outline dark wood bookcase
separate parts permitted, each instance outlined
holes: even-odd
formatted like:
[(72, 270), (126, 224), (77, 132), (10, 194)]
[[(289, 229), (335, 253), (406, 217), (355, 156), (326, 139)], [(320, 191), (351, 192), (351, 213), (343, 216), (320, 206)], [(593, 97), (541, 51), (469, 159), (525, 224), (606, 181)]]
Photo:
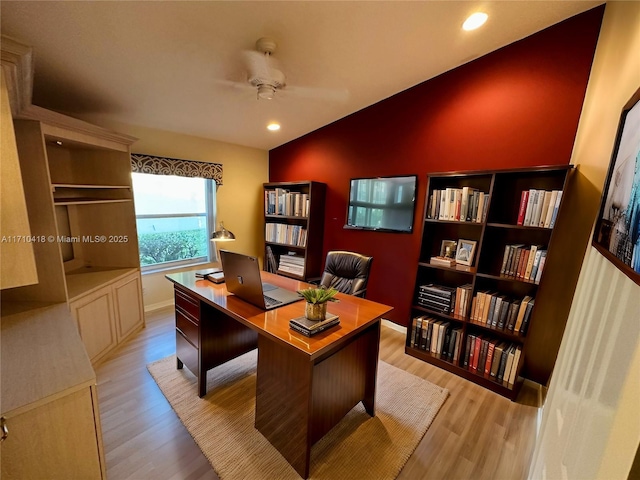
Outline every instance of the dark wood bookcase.
[[(301, 181), (297, 182), (278, 182), (266, 183), (262, 186), (264, 191), (265, 245), (264, 270), (301, 280), (309, 280), (319, 278), (324, 265), (323, 248), (324, 209), (326, 185), (320, 182), (310, 181)], [(299, 263), (303, 263), (302, 268), (296, 273), (279, 268), (282, 264), (280, 259), (285, 256), (296, 256)], [(305, 234), (304, 242), (294, 240)], [(281, 234), (274, 239), (274, 230)], [(289, 202), (289, 209), (285, 204)]]
[[(571, 257), (571, 251), (564, 251), (570, 243), (570, 232), (558, 233), (563, 224), (573, 169), (571, 165), (506, 170), (440, 173), (429, 175), (423, 220), (423, 231), (412, 306), (412, 318), (407, 330), (405, 353), (458, 375), (515, 401), (524, 377), (546, 386), (551, 375), (566, 322), (575, 284), (575, 275), (569, 279), (564, 257)], [(484, 290), (504, 295), (511, 299), (521, 299), (528, 295), (535, 298), (526, 333), (520, 333), (479, 322), (471, 318), (472, 298)], [(470, 335), (477, 336), (519, 347), (521, 352), (513, 384), (496, 381), (496, 377), (484, 373), (480, 374), (464, 365), (465, 346)], [(468, 187), (489, 194), (486, 215), (479, 221), (433, 219), (431, 207), (434, 190)], [(460, 329), (461, 345), (459, 357), (456, 361), (411, 344), (413, 318), (424, 316), (448, 322), (452, 328)], [(531, 189), (563, 192), (553, 228), (517, 225), (522, 191)], [(501, 274), (506, 246), (514, 244), (539, 245), (548, 252), (539, 282)], [(472, 292), (465, 311), (460, 314), (444, 313), (424, 307), (417, 302), (420, 286), (429, 284), (456, 287), (470, 284)], [(468, 271), (430, 264), (430, 259), (440, 254), (442, 240), (471, 240), (477, 242), (473, 262)]]

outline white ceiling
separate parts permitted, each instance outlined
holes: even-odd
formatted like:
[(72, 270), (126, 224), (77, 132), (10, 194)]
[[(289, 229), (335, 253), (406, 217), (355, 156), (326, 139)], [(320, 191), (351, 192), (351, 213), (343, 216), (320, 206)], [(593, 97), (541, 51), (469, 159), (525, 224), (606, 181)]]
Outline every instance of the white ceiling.
[[(33, 104), (98, 123), (117, 122), (188, 134), (263, 149), (271, 149), (460, 65), (602, 3), (582, 1), (503, 1), (485, 2), (431, 1), (199, 1), (0, 1), (1, 32), (33, 47), (35, 71)], [(346, 100), (294, 94), (293, 89), (279, 91), (273, 100), (257, 100), (255, 89), (229, 86), (225, 81), (246, 80), (241, 51), (254, 48), (257, 38), (271, 36), (278, 44), (276, 55), (291, 87), (311, 87), (349, 93)], [(466, 17), (478, 9), (490, 14), (487, 24), (479, 30), (465, 33), (460, 27)], [(267, 132), (266, 123), (276, 120), (283, 125), (278, 133)]]

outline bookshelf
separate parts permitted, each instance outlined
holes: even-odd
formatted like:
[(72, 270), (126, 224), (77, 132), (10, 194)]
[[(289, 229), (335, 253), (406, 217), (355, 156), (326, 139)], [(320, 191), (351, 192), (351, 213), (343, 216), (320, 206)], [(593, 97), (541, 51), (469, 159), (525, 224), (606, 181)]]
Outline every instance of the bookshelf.
[[(440, 173), (429, 175), (425, 205), (423, 231), (405, 353), (449, 371), (513, 400), (517, 397), (524, 377), (546, 386), (552, 372), (571, 301), (570, 288), (572, 272), (562, 257), (571, 257), (565, 248), (571, 232), (560, 232), (567, 212), (562, 207), (567, 197), (573, 170), (571, 165), (504, 170)], [(470, 265), (452, 264), (434, 258), (441, 257), (443, 246), (463, 239), (476, 246)], [(529, 219), (524, 221), (530, 200)], [(538, 198), (540, 205), (534, 222)]]
[(323, 253), (322, 249), (324, 217), (325, 184), (313, 181), (301, 181), (299, 182), (273, 182), (264, 184), (265, 251), (264, 264), (265, 270), (299, 280), (307, 280), (320, 277), (323, 266)]

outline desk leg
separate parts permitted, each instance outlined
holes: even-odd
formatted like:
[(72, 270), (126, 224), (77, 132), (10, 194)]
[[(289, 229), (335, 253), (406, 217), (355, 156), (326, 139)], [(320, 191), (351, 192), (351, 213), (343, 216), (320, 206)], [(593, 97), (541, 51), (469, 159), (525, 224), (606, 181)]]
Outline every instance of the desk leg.
[(363, 401), (363, 405), (368, 414), (375, 417), (375, 399), (379, 350), (381, 325), (378, 321), (374, 326), (370, 327), (365, 335), (367, 335), (367, 342), (366, 362), (367, 362), (365, 390)]

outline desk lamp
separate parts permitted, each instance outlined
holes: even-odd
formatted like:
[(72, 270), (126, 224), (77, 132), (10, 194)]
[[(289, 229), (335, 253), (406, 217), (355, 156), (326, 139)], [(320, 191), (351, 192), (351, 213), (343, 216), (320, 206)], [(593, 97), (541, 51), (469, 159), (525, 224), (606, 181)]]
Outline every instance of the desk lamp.
[(211, 240), (215, 245), (216, 249), (216, 257), (218, 262), (220, 262), (220, 256), (218, 244), (220, 242), (224, 242), (235, 241), (235, 235), (224, 227), (223, 222), (220, 222), (219, 229), (215, 231), (212, 235)]

